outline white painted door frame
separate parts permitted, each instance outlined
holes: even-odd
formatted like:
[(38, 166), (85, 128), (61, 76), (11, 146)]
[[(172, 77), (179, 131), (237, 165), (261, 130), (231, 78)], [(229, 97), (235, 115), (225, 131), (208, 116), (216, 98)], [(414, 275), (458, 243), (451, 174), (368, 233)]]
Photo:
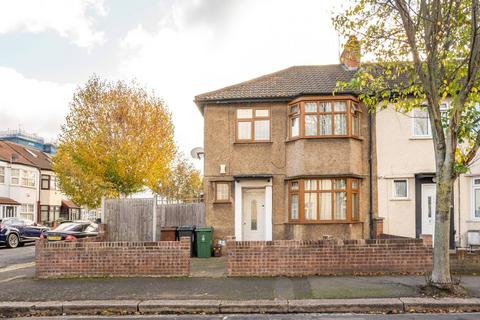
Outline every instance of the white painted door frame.
[[(431, 234), (433, 238), (435, 228), (436, 200), (436, 184), (432, 184), (421, 184), (421, 209), (422, 227), (421, 234)], [(430, 205), (427, 202), (428, 195), (426, 189), (430, 189), (431, 192), (433, 188), (433, 192), (431, 195), (432, 197)], [(429, 210), (431, 211), (431, 217), (429, 218), (424, 215), (427, 215)], [(425, 223), (429, 219), (429, 226), (426, 226)], [(430, 228), (432, 230), (426, 230)]]
[(242, 188), (265, 188), (265, 241), (272, 241), (272, 230), (273, 226), (272, 217), (272, 180), (271, 178), (267, 181), (266, 179), (258, 180), (236, 180), (235, 183), (235, 236), (237, 241), (242, 241), (243, 235), (242, 229), (243, 227), (243, 221), (242, 217), (243, 211), (243, 193)]

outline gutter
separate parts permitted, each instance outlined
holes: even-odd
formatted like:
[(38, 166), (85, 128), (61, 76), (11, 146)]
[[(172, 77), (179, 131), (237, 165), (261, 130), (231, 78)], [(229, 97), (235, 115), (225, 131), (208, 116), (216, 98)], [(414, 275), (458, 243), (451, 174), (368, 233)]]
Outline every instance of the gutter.
[(370, 111), (368, 114), (369, 142), (368, 146), (369, 168), (369, 229), (370, 239), (375, 239), (375, 232), (373, 227), (374, 225), (373, 221), (374, 217), (373, 208), (373, 144), (372, 140), (373, 136), (372, 119), (372, 114)]

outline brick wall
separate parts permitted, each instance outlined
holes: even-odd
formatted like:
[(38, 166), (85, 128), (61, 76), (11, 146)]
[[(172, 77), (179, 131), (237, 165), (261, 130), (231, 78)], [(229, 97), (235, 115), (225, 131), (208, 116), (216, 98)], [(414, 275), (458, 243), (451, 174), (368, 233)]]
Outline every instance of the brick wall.
[(470, 252), (466, 250), (460, 250), (460, 249), (455, 252), (450, 254), (451, 271), (455, 273), (471, 274), (473, 273), (480, 274), (480, 251), (476, 251)]
[(424, 245), (421, 239), (389, 239), (367, 240), (347, 240), (343, 241), (335, 240), (302, 241), (292, 240), (264, 241), (236, 241), (231, 236), (227, 241), (227, 270), (229, 276), (296, 276), (350, 274), (403, 273), (413, 274), (425, 272), (431, 270), (432, 262), (432, 248)]
[(36, 277), (41, 278), (90, 277), (108, 277), (112, 276), (119, 277), (148, 276), (188, 276), (189, 272), (190, 250), (190, 243), (189, 238), (183, 238), (179, 241), (147, 242), (100, 242), (100, 238), (87, 238), (76, 241), (66, 242), (48, 242), (44, 240), (36, 241)]

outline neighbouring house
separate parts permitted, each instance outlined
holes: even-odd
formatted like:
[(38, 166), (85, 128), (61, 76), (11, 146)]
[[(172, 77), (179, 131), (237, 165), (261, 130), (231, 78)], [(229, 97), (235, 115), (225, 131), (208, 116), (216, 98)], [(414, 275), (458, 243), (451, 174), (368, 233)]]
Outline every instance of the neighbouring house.
[[(5, 212), (2, 218), (9, 216), (17, 216), (45, 224), (50, 224), (60, 219), (60, 214), (62, 202), (62, 194), (58, 189), (55, 175), (52, 169), (50, 155), (37, 149), (28, 147), (8, 141), (0, 141), (0, 200), (0, 205)], [(8, 202), (12, 201), (18, 205), (8, 203), (2, 204), (1, 202)]]
[[(425, 109), (418, 108), (406, 113), (398, 112), (391, 106), (376, 113), (376, 134), (378, 181), (378, 203), (379, 215), (384, 218), (384, 229), (386, 233), (400, 236), (432, 238), (434, 232), (436, 195), (435, 174), (435, 162), (434, 149), (428, 113)], [(451, 232), (451, 248), (455, 245), (463, 247), (472, 244), (472, 234), (478, 234), (480, 229), (480, 164), (476, 160), (466, 174), (462, 174), (455, 183), (454, 196), (454, 205), (452, 209)], [(441, 107), (446, 112), (450, 106), (447, 100)]]
[(334, 92), (338, 81), (350, 81), (359, 65), (359, 47), (349, 46), (342, 55), (340, 64), (328, 65), (296, 66), (228, 87), (196, 96), (195, 101), (204, 118), (204, 187), (207, 224), (213, 226), (215, 239), (224, 239), (228, 236), (235, 236), (237, 240), (316, 239), (329, 236), (347, 239), (369, 238), (372, 218), (376, 215), (376, 175), (374, 130), (375, 120), (357, 100), (355, 92), (341, 91)]
[(73, 201), (69, 200), (62, 200), (61, 202), (60, 213), (60, 217), (64, 220), (79, 220), (82, 218), (81, 215), (81, 207), (74, 203)]
[[(21, 204), (14, 200), (10, 198), (4, 197), (0, 197), (0, 220), (1, 220), (5, 218), (16, 217), (18, 213), (19, 208)], [(5, 180), (5, 175), (3, 174), (2, 176), (2, 167), (0, 167), (0, 183)]]

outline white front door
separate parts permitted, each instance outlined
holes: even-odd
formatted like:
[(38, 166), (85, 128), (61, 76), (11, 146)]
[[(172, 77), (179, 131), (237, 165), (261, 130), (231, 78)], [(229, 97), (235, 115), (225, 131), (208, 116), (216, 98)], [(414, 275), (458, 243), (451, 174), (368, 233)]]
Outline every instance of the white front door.
[(261, 189), (243, 189), (242, 236), (242, 240), (247, 241), (265, 240), (266, 237), (265, 232), (265, 188)]
[(435, 218), (436, 208), (436, 184), (422, 184), (422, 204), (421, 202), (422, 208), (422, 234), (429, 234), (433, 235), (434, 233)]

